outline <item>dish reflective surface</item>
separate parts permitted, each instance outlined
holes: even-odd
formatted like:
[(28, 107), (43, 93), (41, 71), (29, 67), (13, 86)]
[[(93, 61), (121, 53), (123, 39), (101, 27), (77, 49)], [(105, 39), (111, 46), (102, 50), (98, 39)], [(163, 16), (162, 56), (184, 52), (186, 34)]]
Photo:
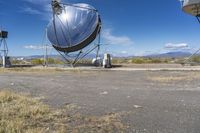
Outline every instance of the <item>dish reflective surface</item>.
[(60, 51), (65, 52), (73, 52), (81, 49), (85, 47), (91, 43), (96, 37), (100, 31), (100, 27), (101, 21), (97, 11), (91, 6), (87, 4), (74, 4), (72, 5), (63, 5), (62, 10), (62, 12), (58, 14), (55, 14), (54, 17), (47, 27), (47, 35), (49, 40), (52, 44), (54, 48)]
[(200, 15), (200, 0), (184, 0), (183, 3), (183, 11), (191, 15), (196, 16)]

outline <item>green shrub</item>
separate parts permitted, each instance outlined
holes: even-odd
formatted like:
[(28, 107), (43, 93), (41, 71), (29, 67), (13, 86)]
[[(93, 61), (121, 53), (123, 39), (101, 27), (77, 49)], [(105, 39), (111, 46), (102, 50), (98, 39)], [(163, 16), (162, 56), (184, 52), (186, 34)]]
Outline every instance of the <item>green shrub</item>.
[(146, 62), (145, 59), (139, 58), (134, 58), (133, 60), (132, 58), (132, 63), (138, 64), (142, 64)]
[(191, 61), (196, 63), (200, 63), (200, 56), (194, 56), (191, 60)]
[(160, 63), (165, 62), (160, 59), (151, 59), (151, 63)]
[(31, 62), (31, 64), (36, 65), (43, 65), (44, 61), (43, 59), (32, 59)]
[(120, 63), (129, 64), (133, 63), (136, 64), (140, 64), (155, 63), (171, 63), (169, 62), (173, 60), (172, 59), (166, 58), (149, 58), (139, 57), (135, 58), (136, 57), (132, 58), (116, 58), (112, 59), (112, 63), (115, 64), (122, 64)]

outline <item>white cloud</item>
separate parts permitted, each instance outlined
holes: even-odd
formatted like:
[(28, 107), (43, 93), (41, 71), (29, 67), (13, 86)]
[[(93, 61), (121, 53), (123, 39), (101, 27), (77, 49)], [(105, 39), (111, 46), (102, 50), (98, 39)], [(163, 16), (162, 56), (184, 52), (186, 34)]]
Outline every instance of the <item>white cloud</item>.
[(166, 46), (163, 48), (168, 49), (176, 50), (183, 49), (188, 49), (189, 47), (187, 43), (178, 43), (176, 44), (172, 43), (168, 43), (164, 45)]
[[(45, 49), (46, 47), (46, 46), (38, 45), (27, 45), (23, 47), (26, 49), (39, 50)], [(47, 45), (47, 49), (52, 49), (54, 47), (50, 46), (48, 46)]]
[(185, 0), (178, 0), (179, 2), (183, 2)]
[(121, 57), (133, 56), (135, 53), (135, 49), (131, 46), (122, 47), (124, 46), (120, 47), (116, 47), (118, 48), (116, 49), (112, 47), (107, 48), (106, 50), (102, 50), (103, 53), (109, 53), (114, 56)]
[(23, 12), (30, 14), (33, 14), (42, 15), (42, 12), (36, 9), (34, 9), (30, 7), (25, 7), (27, 8), (22, 9), (22, 13)]
[(51, 0), (21, 0), (26, 2), (25, 8), (24, 6), (21, 10), (21, 12), (28, 14), (36, 15), (40, 15), (41, 17), (41, 19), (48, 21), (51, 19)]
[(44, 4), (50, 4), (51, 2), (51, 0), (24, 0), (22, 1), (29, 2), (30, 3), (39, 5)]
[(105, 43), (109, 44), (120, 45), (132, 45), (134, 43), (132, 39), (131, 39), (127, 36), (117, 36), (112, 34), (112, 30), (110, 29), (106, 29), (103, 31), (103, 35), (102, 36), (105, 42)]
[(121, 51), (122, 54), (127, 54), (129, 52), (127, 51)]

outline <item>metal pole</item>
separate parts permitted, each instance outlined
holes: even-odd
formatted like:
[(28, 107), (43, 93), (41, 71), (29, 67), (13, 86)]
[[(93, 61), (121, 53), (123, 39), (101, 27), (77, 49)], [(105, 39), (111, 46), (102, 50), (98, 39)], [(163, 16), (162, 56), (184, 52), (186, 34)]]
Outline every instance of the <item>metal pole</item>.
[(47, 35), (47, 29), (46, 27), (45, 32), (43, 39), (43, 43), (42, 41), (44, 48), (44, 66), (47, 67), (48, 67), (48, 58), (47, 60), (48, 56), (48, 44), (46, 43)]
[(2, 59), (3, 63), (2, 61), (3, 65), (3, 68), (7, 67), (6, 66), (6, 59), (7, 57), (6, 50), (7, 52), (6, 47), (6, 42), (4, 38), (2, 40), (3, 45), (3, 49), (2, 52), (3, 50), (3, 55)]
[(5, 50), (5, 41), (3, 39), (3, 54), (4, 52), (3, 59), (3, 68), (7, 67), (6, 66), (6, 57), (5, 53), (6, 55)]
[[(189, 62), (192, 57), (200, 52), (200, 48), (197, 50), (190, 56), (183, 62), (184, 64), (188, 62), (188, 60)], [(200, 25), (200, 19), (198, 14), (196, 17), (196, 18), (198, 21)], [(197, 12), (198, 12), (198, 11), (197, 10)]]
[(5, 40), (3, 40), (4, 44), (3, 43), (4, 51), (4, 55), (6, 58), (6, 51)]
[[(44, 67), (48, 67), (48, 43), (47, 45), (46, 41), (44, 42), (46, 43), (45, 47), (46, 46), (45, 50), (46, 48), (45, 53), (45, 64), (46, 66)], [(47, 37), (47, 28), (45, 31), (45, 40), (48, 38)]]
[(100, 46), (101, 41), (100, 43), (101, 39), (100, 41), (101, 37), (101, 34), (99, 33), (98, 43), (98, 47), (96, 57), (96, 61), (99, 56)]
[(45, 60), (46, 64), (45, 62), (46, 67), (48, 67), (48, 54), (47, 56), (48, 52), (47, 45), (46, 46), (46, 53)]

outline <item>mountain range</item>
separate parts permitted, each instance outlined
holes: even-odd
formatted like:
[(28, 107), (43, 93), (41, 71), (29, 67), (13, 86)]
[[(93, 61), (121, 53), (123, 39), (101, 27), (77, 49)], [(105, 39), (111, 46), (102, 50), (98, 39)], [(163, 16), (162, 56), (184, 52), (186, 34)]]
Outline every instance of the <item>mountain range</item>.
[(174, 58), (187, 57), (191, 55), (191, 53), (189, 52), (184, 52), (180, 51), (178, 52), (170, 52), (159, 54), (154, 54), (145, 56), (147, 57), (151, 57), (154, 58), (152, 57), (157, 58), (168, 58), (166, 57), (170, 58)]
[[(181, 52), (170, 52), (159, 54), (153, 54), (144, 56), (140, 56), (141, 57), (145, 57), (156, 58), (176, 58), (187, 57), (191, 55), (191, 53), (187, 52), (183, 52), (179, 51)], [(44, 58), (44, 55), (33, 55), (29, 56), (14, 56), (11, 58), (16, 58), (31, 59), (40, 58)], [(59, 55), (48, 55), (49, 58), (54, 58), (59, 59), (63, 58)], [(94, 54), (90, 54), (88, 55), (84, 58), (91, 59), (96, 57), (96, 55)], [(128, 58), (139, 57), (139, 56), (126, 56), (128, 57), (115, 56), (118, 58)], [(103, 57), (103, 55), (99, 55), (102, 57)]]

